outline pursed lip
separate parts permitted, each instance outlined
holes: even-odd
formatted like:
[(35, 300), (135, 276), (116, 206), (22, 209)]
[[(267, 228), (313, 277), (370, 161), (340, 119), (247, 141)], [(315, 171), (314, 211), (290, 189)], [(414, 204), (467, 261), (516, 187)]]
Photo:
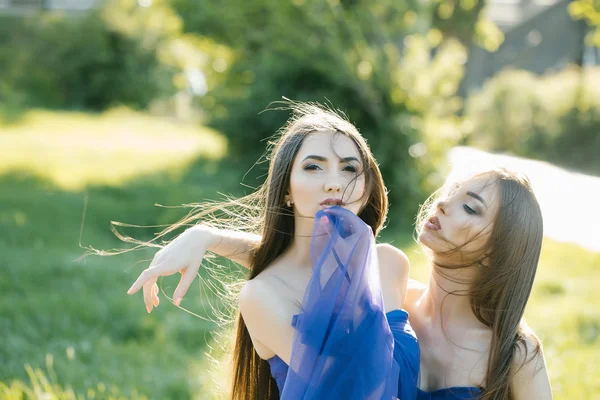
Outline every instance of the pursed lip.
[(425, 223), (425, 227), (428, 229), (433, 230), (441, 230), (441, 225), (439, 219), (435, 216), (433, 217), (432, 217)]
[(346, 204), (340, 199), (329, 198), (324, 200), (320, 203), (321, 206), (325, 205), (332, 206), (343, 206)]

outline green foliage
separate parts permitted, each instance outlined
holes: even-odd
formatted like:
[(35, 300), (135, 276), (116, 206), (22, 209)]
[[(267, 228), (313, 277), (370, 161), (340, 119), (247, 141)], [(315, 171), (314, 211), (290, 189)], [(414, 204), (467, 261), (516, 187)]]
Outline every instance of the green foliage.
[(78, 108), (101, 110), (111, 105), (122, 104), (137, 108), (146, 108), (152, 99), (173, 93), (173, 76), (177, 71), (176, 66), (163, 63), (158, 57), (160, 49), (180, 34), (181, 22), (167, 7), (154, 6), (151, 11), (137, 6), (135, 1), (109, 1), (106, 6), (83, 16), (66, 15), (58, 12), (46, 12), (27, 17), (2, 16), (0, 24), (0, 68), (3, 72), (0, 76), (0, 100), (8, 107), (44, 106), (54, 108)]
[(440, 30), (441, 34), (445, 37), (455, 37), (467, 46), (472, 42), (489, 51), (496, 51), (504, 39), (502, 31), (487, 17), (482, 12), (486, 4), (484, 0), (433, 0), (434, 8), (432, 25)]
[(586, 37), (586, 41), (588, 45), (600, 46), (600, 1), (596, 0), (574, 0), (568, 5), (569, 12), (574, 19), (579, 20), (584, 20), (591, 29), (591, 31)]
[[(433, 174), (439, 155), (457, 139), (459, 119), (453, 114), (461, 105), (455, 94), (462, 75), (466, 54), (463, 46), (452, 40), (443, 40), (438, 30), (431, 30), (432, 5), (423, 2), (300, 0), (289, 2), (270, 0), (251, 1), (231, 0), (216, 2), (196, 2), (184, 0), (173, 0), (174, 6), (184, 18), (186, 31), (208, 36), (236, 51), (236, 57), (227, 70), (225, 79), (200, 102), (210, 117), (210, 124), (228, 136), (232, 154), (255, 161), (267, 147), (264, 139), (272, 136), (288, 117), (286, 112), (261, 112), (272, 102), (284, 96), (293, 100), (326, 102), (346, 112), (367, 139), (381, 166), (393, 204), (392, 210), (403, 218), (395, 219), (396, 223), (411, 224), (415, 205), (421, 201), (424, 193), (437, 183)], [(256, 175), (262, 175), (265, 170), (257, 170)]]
[(600, 173), (600, 96), (600, 68), (589, 68), (583, 69), (571, 68), (556, 74), (539, 77), (525, 71), (504, 71), (486, 83), (481, 91), (472, 95), (467, 102), (465, 114), (467, 118), (468, 133), (466, 139), (466, 143), (494, 151), (504, 151), (531, 158), (540, 159), (596, 174)]
[(32, 106), (101, 110), (118, 103), (145, 109), (155, 98), (166, 98), (189, 87), (189, 71), (204, 74), (208, 94), (197, 101), (198, 108), (211, 125), (226, 133), (230, 140), (232, 155), (243, 156), (248, 164), (257, 159), (267, 146), (263, 139), (273, 135), (287, 117), (285, 113), (259, 113), (272, 102), (284, 96), (295, 100), (327, 102), (346, 112), (367, 138), (380, 163), (398, 215), (403, 216), (397, 223), (411, 223), (412, 215), (408, 205), (421, 201), (424, 194), (439, 183), (438, 163), (445, 150), (457, 141), (461, 121), (455, 114), (461, 105), (456, 93), (466, 62), (465, 44), (473, 38), (490, 49), (499, 42), (490, 26), (481, 23), (482, 1), (399, 2), (388, 0), (375, 3), (363, 0), (300, 0), (281, 2), (275, 0), (202, 2), (187, 0), (156, 0), (145, 6), (135, 0), (109, 0), (100, 8), (86, 15), (78, 17), (49, 12), (23, 19), (6, 18), (0, 34), (0, 66), (5, 73), (0, 77), (1, 112), (12, 116), (19, 107)]

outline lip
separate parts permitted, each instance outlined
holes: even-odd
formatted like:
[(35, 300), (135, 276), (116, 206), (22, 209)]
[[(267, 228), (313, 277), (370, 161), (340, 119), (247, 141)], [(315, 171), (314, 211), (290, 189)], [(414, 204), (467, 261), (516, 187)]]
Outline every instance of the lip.
[(435, 217), (431, 217), (425, 224), (425, 228), (435, 231), (441, 230), (441, 225), (438, 218), (434, 216)]
[(346, 204), (341, 199), (329, 198), (324, 200), (319, 204), (322, 206), (343, 206)]

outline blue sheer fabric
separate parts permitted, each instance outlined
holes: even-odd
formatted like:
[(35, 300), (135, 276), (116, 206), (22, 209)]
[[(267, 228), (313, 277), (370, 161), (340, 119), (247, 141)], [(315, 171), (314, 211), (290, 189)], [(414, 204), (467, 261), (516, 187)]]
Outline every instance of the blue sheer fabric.
[(419, 350), (417, 340), (408, 322), (408, 314), (401, 309), (385, 314), (381, 291), (377, 256), (373, 234), (369, 226), (350, 211), (337, 207), (333, 207), (318, 212), (315, 218), (311, 247), (312, 276), (303, 298), (302, 313), (295, 316), (292, 322), (295, 331), (289, 367), (277, 357), (270, 359), (271, 373), (277, 382), (282, 400), (311, 399), (332, 399), (337, 398), (363, 400), (415, 399), (417, 394), (417, 382), (419, 367)]

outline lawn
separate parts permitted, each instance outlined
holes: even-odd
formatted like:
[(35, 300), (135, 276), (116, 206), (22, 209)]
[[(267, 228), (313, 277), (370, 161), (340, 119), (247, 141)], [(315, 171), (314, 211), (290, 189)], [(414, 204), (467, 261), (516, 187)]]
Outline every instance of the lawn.
[[(81, 258), (87, 246), (104, 249), (123, 246), (109, 230), (111, 220), (143, 225), (170, 224), (186, 213), (185, 209), (157, 207), (153, 204), (176, 205), (218, 197), (217, 192), (240, 194), (248, 190), (239, 184), (248, 167), (221, 158), (227, 153), (224, 137), (211, 130), (123, 110), (96, 115), (34, 111), (14, 125), (0, 126), (0, 336), (0, 398), (19, 399), (27, 392), (31, 398), (40, 398), (42, 393), (54, 393), (59, 398), (98, 398), (206, 399), (211, 382), (207, 352), (215, 324), (175, 308), (163, 296), (160, 308), (147, 315), (140, 295), (127, 297), (126, 290), (152, 257), (152, 251), (131, 252), (118, 256)], [(600, 384), (596, 370), (600, 363), (600, 291), (600, 255), (574, 246), (545, 240), (536, 286), (525, 317), (543, 341), (556, 399), (600, 399)], [(424, 280), (428, 273), (425, 260), (407, 232), (386, 232), (383, 236), (405, 250), (413, 262), (412, 275)], [(203, 317), (208, 302), (215, 301), (195, 284), (182, 305)], [(155, 229), (127, 229), (129, 235), (148, 239)], [(173, 280), (164, 280), (163, 287), (169, 295), (174, 289)]]

